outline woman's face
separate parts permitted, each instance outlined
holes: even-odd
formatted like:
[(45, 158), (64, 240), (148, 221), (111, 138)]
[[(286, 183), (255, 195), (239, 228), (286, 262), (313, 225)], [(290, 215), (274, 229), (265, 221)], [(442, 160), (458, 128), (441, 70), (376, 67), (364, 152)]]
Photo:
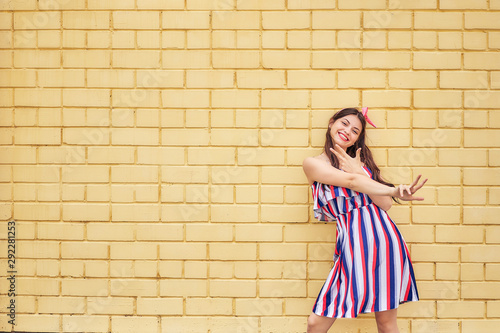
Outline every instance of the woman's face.
[(349, 147), (353, 145), (358, 139), (362, 129), (362, 125), (360, 121), (357, 116), (351, 114), (338, 119), (330, 126), (330, 134), (332, 138), (334, 143), (338, 144), (341, 148), (345, 150)]

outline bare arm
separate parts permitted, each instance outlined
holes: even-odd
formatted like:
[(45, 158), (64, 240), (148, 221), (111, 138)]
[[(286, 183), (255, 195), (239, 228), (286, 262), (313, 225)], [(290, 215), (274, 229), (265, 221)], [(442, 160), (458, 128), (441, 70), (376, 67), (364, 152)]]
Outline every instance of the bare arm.
[[(383, 195), (369, 195), (370, 199), (374, 202), (373, 203), (385, 211), (388, 211), (392, 206), (392, 198), (391, 196)], [(359, 174), (366, 177), (370, 177), (364, 171), (360, 171)]]
[(315, 180), (322, 183), (347, 188), (370, 195), (374, 195), (395, 196), (396, 189), (377, 182), (365, 176), (358, 174), (354, 174), (341, 171), (328, 164), (325, 162), (312, 157), (306, 157), (303, 162), (303, 169), (308, 179)]

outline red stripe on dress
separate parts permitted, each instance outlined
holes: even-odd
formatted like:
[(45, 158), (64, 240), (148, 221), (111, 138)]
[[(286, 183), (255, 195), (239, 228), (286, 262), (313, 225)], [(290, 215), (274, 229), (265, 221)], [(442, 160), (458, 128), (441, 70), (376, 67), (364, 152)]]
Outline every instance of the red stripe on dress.
[(367, 290), (365, 290), (367, 279), (365, 267), (366, 263), (365, 258), (365, 248), (362, 236), (361, 227), (362, 229), (361, 220), (362, 222), (361, 215), (362, 211), (361, 209), (358, 213), (358, 229), (360, 230), (359, 235), (359, 241), (361, 245), (360, 247), (361, 251), (362, 263), (363, 276), (363, 280), (365, 285), (363, 287), (364, 292), (363, 293), (363, 298), (361, 302), (361, 306), (365, 306), (364, 305), (366, 298)]
[(352, 303), (351, 310), (351, 316), (354, 317), (354, 299), (353, 284), (357, 281), (353, 281), (354, 277), (352, 273), (354, 269), (354, 261), (355, 263), (354, 257), (354, 253), (353, 249), (352, 244), (350, 241), (349, 232), (348, 232), (350, 225), (348, 224), (351, 220), (352, 214), (350, 210), (347, 214), (346, 218), (346, 222), (347, 228), (346, 227), (347, 232), (347, 236), (349, 240), (349, 248), (351, 256), (351, 262), (353, 263), (353, 267), (351, 267), (351, 276), (349, 280), (349, 290), (351, 297), (351, 305)]
[[(390, 281), (390, 264), (386, 265), (387, 269), (386, 281), (387, 285), (387, 309), (390, 309), (390, 298), (391, 294)], [(383, 233), (386, 241), (386, 259), (387, 263), (390, 263), (390, 248), (388, 251), (389, 242), (388, 237), (385, 231), (385, 229)], [(379, 213), (378, 214), (378, 209), (374, 209), (380, 221), (383, 222), (383, 221)], [(384, 229), (382, 225), (381, 227)]]
[[(377, 251), (378, 253), (377, 245), (375, 241), (375, 232), (374, 226), (370, 223), (372, 234), (374, 244), (373, 245), (373, 250), (374, 248), (373, 255), (372, 276), (373, 295), (373, 299), (372, 303), (371, 312), (374, 312), (375, 309), (376, 297), (375, 274), (377, 261)], [(370, 221), (372, 221), (372, 213), (371, 209), (368, 208), (367, 210), (369, 214)]]

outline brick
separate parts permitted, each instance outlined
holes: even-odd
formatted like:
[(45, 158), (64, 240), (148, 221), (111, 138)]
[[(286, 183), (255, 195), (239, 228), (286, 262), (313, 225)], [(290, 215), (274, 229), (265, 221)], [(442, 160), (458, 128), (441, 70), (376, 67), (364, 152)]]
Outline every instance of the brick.
[(140, 260), (138, 259), (147, 260), (153, 260), (157, 259), (157, 245), (153, 243), (136, 242), (132, 243), (124, 242), (113, 242), (110, 247), (110, 259), (131, 259)]
[(88, 0), (88, 8), (91, 9), (122, 9), (120, 10), (127, 9), (134, 9), (134, 1), (130, 0), (108, 0), (104, 1), (94, 0)]
[(233, 230), (232, 226), (228, 225), (214, 224), (187, 224), (186, 227), (186, 241), (233, 241)]
[(500, 92), (496, 91), (482, 91), (476, 90), (478, 91), (464, 91), (464, 106), (471, 109), (480, 108), (486, 108), (484, 109), (494, 108), (497, 102), (500, 97)]
[[(313, 51), (312, 56), (312, 68), (343, 69), (356, 69), (360, 67), (360, 52), (356, 51)], [(303, 54), (303, 63), (298, 65), (301, 67), (309, 67), (309, 62), (307, 54)], [(277, 57), (274, 61), (278, 61)]]
[(458, 263), (436, 263), (436, 280), (456, 280), (459, 275), (459, 268), (460, 268)]
[[(403, 235), (406, 242), (411, 243), (433, 243), (435, 238), (435, 234), (434, 227), (429, 225), (430, 226), (424, 225), (413, 225), (407, 226), (398, 224), (398, 228)], [(391, 208), (391, 217), (395, 220), (400, 221), (397, 219), (392, 217), (393, 215)]]
[(61, 90), (57, 89), (38, 89), (15, 89), (14, 94), (14, 106), (26, 106), (31, 107), (38, 106), (36, 107), (44, 106), (48, 107), (55, 106), (60, 106), (61, 100)]
[(94, 242), (62, 242), (61, 249), (61, 258), (81, 258), (104, 259), (108, 258), (108, 245), (104, 243)]
[[(311, 43), (311, 39), (312, 37), (310, 32), (308, 31), (290, 31), (287, 36), (287, 44), (289, 49), (306, 49), (310, 48)], [(257, 47), (258, 43), (258, 37), (257, 37), (255, 42), (253, 45), (249, 44), (247, 46), (248, 48), (253, 47)]]
[(76, 11), (64, 11), (63, 14), (63, 29), (109, 29), (110, 16), (109, 12), (99, 11), (90, 11), (86, 12)]
[(415, 12), (415, 23), (414, 25), (416, 29), (437, 29), (435, 30), (444, 29), (462, 29), (462, 13), (446, 12)]
[(464, 207), (464, 215), (463, 219), (465, 224), (498, 224), (498, 218), (497, 218), (499, 211), (499, 207), (485, 207), (481, 208), (477, 207)]
[[(233, 82), (234, 72), (227, 70), (216, 70), (212, 71), (198, 70), (194, 71), (188, 70), (186, 74), (186, 86), (189, 88), (229, 88), (234, 86)], [(180, 82), (182, 86), (182, 76), (180, 76)], [(168, 72), (174, 72), (173, 70)], [(181, 74), (183, 72), (178, 72)]]
[(498, 281), (499, 279), (500, 265), (498, 264), (488, 264), (490, 263), (486, 264), (486, 268), (485, 279), (488, 280), (494, 280)]
[(442, 9), (448, 9), (452, 10), (457, 9), (462, 9), (466, 10), (475, 9), (487, 9), (487, 1), (485, 0), (476, 1), (470, 0), (441, 0), (439, 4), (439, 8)]
[[(236, 79), (238, 88), (285, 88), (285, 72), (280, 70), (254, 70), (248, 71), (244, 70), (236, 71)], [(232, 76), (231, 78), (231, 87), (232, 85)]]
[(411, 253), (412, 261), (419, 262), (457, 262), (459, 254), (459, 246), (452, 245), (432, 244), (411, 244)]
[(465, 52), (464, 55), (464, 69), (495, 70), (500, 70), (500, 63), (498, 60), (498, 55), (493, 52)]
[(453, 300), (456, 300), (458, 297), (458, 292), (459, 286), (458, 282), (454, 282), (444, 281), (443, 282), (437, 281), (421, 281), (418, 285), (419, 292), (419, 296), (423, 299)]
[(239, 12), (235, 11), (214, 11), (214, 15), (213, 19), (212, 24), (213, 29), (239, 29), (237, 30), (246, 29), (259, 29), (260, 22), (260, 16), (258, 11), (243, 11)]
[[(469, 301), (465, 302), (461, 301), (437, 301), (437, 315), (441, 318), (482, 318), (484, 314), (484, 307), (485, 303), (478, 301)], [(466, 323), (466, 320), (462, 321)]]
[[(58, 183), (60, 179), (59, 174), (59, 170), (50, 166), (38, 166), (20, 165), (13, 169), (12, 177), (14, 181), (19, 183), (28, 182), (43, 183), (41, 182), (52, 183)], [(23, 152), (22, 150), (19, 152)]]
[(418, 207), (413, 207), (412, 214), (414, 224), (415, 223), (430, 223), (453, 224), (458, 224), (460, 221), (460, 207), (448, 206), (420, 206)]
[(108, 328), (108, 323), (109, 321), (107, 317), (103, 316), (88, 316), (84, 315), (80, 316), (75, 316), (69, 315), (71, 316), (62, 316), (62, 329), (66, 332), (77, 332), (83, 327), (89, 330), (100, 332), (106, 331)]
[(63, 206), (63, 219), (69, 221), (107, 221), (109, 218), (109, 205), (105, 204), (70, 204), (68, 203)]
[[(310, 65), (310, 59), (311, 55), (309, 51), (293, 50), (282, 51), (280, 50), (266, 50), (262, 52), (262, 68), (289, 68), (293, 69), (298, 68), (308, 68)], [(245, 68), (258, 66), (258, 60), (255, 53), (247, 52), (246, 56), (249, 57), (253, 54), (253, 57), (246, 60), (240, 56), (237, 58), (235, 57), (236, 62), (227, 56), (225, 61), (233, 64), (231, 67)], [(315, 62), (314, 57), (318, 54), (313, 53), (313, 68)], [(214, 58), (214, 64), (217, 59)], [(221, 68), (221, 65), (216, 66)]]
[[(112, 54), (112, 62), (114, 68), (159, 68), (160, 62), (161, 52), (154, 50), (114, 50)], [(137, 63), (137, 59), (141, 59), (141, 61)]]
[(60, 220), (60, 206), (57, 204), (48, 204), (38, 203), (34, 204), (28, 203), (14, 203), (13, 212), (13, 218), (21, 220), (33, 220), (37, 221), (50, 220)]
[[(179, 69), (197, 69), (210, 68), (210, 53), (205, 50), (171, 50), (162, 52), (162, 60), (163, 68), (172, 69), (170, 68)], [(228, 60), (227, 59), (223, 59), (217, 63), (218, 59), (221, 58), (221, 54), (235, 55), (237, 51), (221, 51), (222, 53), (213, 52), (214, 62), (214, 68), (223, 67), (235, 67), (223, 62)], [(245, 58), (245, 55), (241, 55), (241, 63), (246, 63), (249, 57)], [(132, 57), (129, 62), (132, 66), (134, 63)]]
[(463, 320), (462, 323), (462, 332), (467, 333), (474, 332), (478, 330), (479, 329), (484, 332), (491, 331), (495, 331), (500, 323), (500, 320), (494, 320), (488, 319), (490, 320)]
[(183, 315), (183, 303), (182, 298), (141, 298), (143, 297), (137, 299), (137, 315)]
[(64, 313), (83, 314), (85, 309), (84, 306), (85, 299), (80, 297), (38, 297), (38, 313)]
[(363, 103), (364, 103), (373, 107), (409, 107), (411, 103), (411, 92), (402, 90), (390, 90), (392, 91), (384, 90), (371, 90), (362, 92)]
[(452, 226), (441, 226), (437, 225), (436, 228), (436, 242), (455, 243), (483, 243), (483, 236), (484, 232), (483, 228), (477, 227), (473, 227), (459, 226), (460, 227)]
[(499, 262), (498, 256), (496, 255), (500, 246), (494, 245), (467, 245), (462, 247), (461, 252), (461, 260), (464, 262)]
[[(338, 88), (385, 88), (386, 84), (386, 73), (379, 71), (373, 71), (366, 70), (362, 71), (338, 71)], [(333, 75), (333, 72), (328, 72)], [(323, 85), (322, 88), (326, 88)], [(289, 76), (290, 79), (290, 73)]]
[(52, 29), (60, 29), (61, 25), (61, 13), (54, 11), (46, 11), (42, 12), (14, 12), (14, 29), (16, 30), (35, 29), (33, 30)]
[(440, 71), (440, 78), (439, 82), (440, 88), (456, 88), (469, 89), (473, 88), (480, 89), (487, 89), (488, 85), (487, 72), (475, 71), (462, 71), (458, 72), (454, 71)]
[(413, 32), (413, 46), (418, 50), (423, 50), (427, 49), (428, 50), (437, 48), (437, 33), (434, 31), (417, 31)]
[[(292, 30), (293, 29), (307, 29), (311, 27), (310, 20), (310, 13), (306, 11), (283, 11), (285, 12), (273, 11), (267, 12), (263, 11), (262, 14), (262, 29), (274, 29), (272, 30), (280, 29)], [(250, 17), (249, 19), (254, 19), (254, 17)], [(220, 15), (227, 15), (225, 13)]]
[(362, 26), (360, 24), (361, 18), (361, 13), (356, 11), (346, 11), (342, 12), (338, 11), (312, 11), (312, 29), (358, 29)]
[(462, 135), (460, 130), (450, 129), (436, 129), (432, 130), (426, 129), (417, 129), (413, 131), (413, 147), (459, 147), (461, 144)]
[(264, 316), (262, 315), (271, 316), (278, 316), (282, 315), (283, 300), (277, 299), (236, 299), (236, 307), (235, 311), (237, 316), (246, 316), (244, 315), (253, 316)]
[[(355, 105), (359, 104), (359, 92), (355, 90), (313, 90), (311, 99), (312, 99), (311, 103), (313, 108), (341, 108), (347, 105)], [(321, 147), (324, 143), (324, 132), (321, 132), (322, 140)]]
[(212, 106), (216, 107), (225, 108), (231, 107), (236, 108), (252, 107), (258, 105), (259, 95), (257, 91), (253, 90), (242, 90), (220, 90), (212, 92)]
[(235, 231), (235, 237), (236, 241), (241, 242), (255, 242), (253, 241), (265, 242), (282, 241), (283, 237), (282, 234), (282, 230), (281, 226), (254, 225), (237, 225)]
[(462, 33), (460, 32), (438, 32), (438, 48), (441, 50), (458, 50), (463, 48), (462, 41)]
[(249, 280), (215, 280), (210, 282), (210, 287), (209, 292), (210, 296), (215, 297), (256, 297), (257, 293), (257, 282)]
[(462, 282), (461, 284), (462, 290), (461, 294), (462, 298), (467, 299), (478, 299), (483, 300), (494, 299), (498, 299), (500, 287), (500, 282)]
[(487, 151), (480, 149), (443, 149), (438, 151), (439, 157), (439, 165), (448, 166), (486, 166), (487, 156)]
[(262, 298), (269, 297), (273, 298), (280, 297), (306, 297), (306, 282), (303, 280), (262, 280), (262, 278), (259, 282), (259, 296)]
[(167, 11), (162, 13), (162, 29), (209, 29), (210, 12), (206, 11), (189, 11), (185, 12), (181, 11)]
[(204, 107), (208, 105), (209, 95), (208, 91), (196, 90), (190, 90), (182, 93), (177, 90), (162, 90), (162, 99), (163, 105), (167, 105), (170, 107), (195, 107)]
[[(335, 72), (331, 71), (315, 70), (316, 71), (298, 70), (289, 70), (287, 73), (287, 86), (290, 88), (334, 88), (336, 84), (335, 81)], [(284, 87), (284, 76), (277, 76), (282, 72), (274, 74), (275, 82), (276, 82), (275, 87), (279, 88)], [(268, 81), (265, 76), (260, 75), (255, 78), (263, 82)], [(244, 86), (240, 85), (240, 73), (238, 73), (238, 86), (241, 87), (246, 87)], [(259, 87), (255, 84), (252, 86), (246, 86), (249, 87)], [(272, 77), (269, 77), (269, 81), (273, 82)], [(246, 77), (250, 78), (253, 76), (248, 76)]]
[(500, 26), (500, 13), (490, 12), (481, 12), (478, 11), (474, 12), (469, 12), (465, 13), (465, 29), (498, 29)]
[[(23, 314), (22, 314), (17, 313), (16, 316), (16, 327), (15, 325), (16, 330), (29, 331), (38, 331), (42, 326), (44, 330), (53, 331), (58, 331), (60, 328), (60, 316), (58, 315)], [(8, 325), (2, 323), (2, 327), (6, 327), (5, 330), (9, 330), (11, 325), (7, 326)], [(18, 305), (16, 301), (16, 311)]]
[(200, 279), (169, 279), (167, 280), (160, 281), (160, 295), (169, 297), (176, 296), (207, 296), (207, 281)]
[(36, 84), (36, 76), (37, 72), (33, 70), (9, 69), (0, 70), (0, 86), (5, 87), (34, 87)]
[(486, 227), (486, 243), (500, 243), (500, 228), (495, 226), (488, 226), (490, 227)]
[[(406, 12), (402, 11), (399, 12), (395, 11), (390, 12), (386, 11), (368, 11), (363, 13), (363, 27), (369, 29), (407, 29), (411, 28), (412, 24), (412, 17), (410, 12)], [(385, 9), (385, 4), (383, 6), (373, 9)]]
[[(498, 142), (500, 135), (500, 130), (495, 130), (483, 129), (479, 130), (469, 129), (464, 129), (464, 147), (489, 147), (493, 148), (496, 147), (495, 142)], [(491, 170), (487, 172), (492, 172)]]
[(359, 0), (353, 1), (343, 0), (339, 0), (339, 9), (385, 9), (385, 2), (379, 0), (375, 1)]
[(402, 149), (394, 148), (389, 151), (388, 158), (388, 166), (432, 166), (437, 164), (436, 153), (434, 149), (410, 149), (406, 148)]
[(150, 279), (111, 279), (110, 292), (111, 296), (157, 296), (157, 281)]
[(232, 315), (232, 298), (189, 298), (186, 302), (186, 314), (189, 315)]
[(362, 56), (363, 56), (362, 68), (385, 69), (410, 69), (410, 55), (406, 52), (392, 51), (394, 52), (374, 51), (365, 51)]
[(127, 87), (131, 88), (134, 87), (134, 72), (126, 70), (87, 70), (87, 86), (90, 87), (121, 87), (119, 88)]
[(234, 244), (216, 243), (209, 243), (209, 249), (210, 259), (217, 260), (255, 260), (257, 257), (257, 251), (256, 244), (252, 244), (238, 243)]
[(38, 231), (38, 239), (52, 239), (75, 240), (83, 240), (84, 236), (84, 227), (82, 224), (74, 223), (39, 223), (37, 233)]
[(111, 323), (112, 331), (116, 332), (125, 333), (129, 333), (141, 331), (148, 332), (154, 332), (158, 331), (159, 325), (159, 319), (152, 317), (130, 317), (113, 316), (111, 319)]
[(389, 71), (389, 86), (395, 88), (437, 88), (437, 72), (429, 71)]
[(414, 52), (413, 67), (415, 69), (461, 69), (461, 55), (457, 53), (453, 52)]
[(211, 143), (218, 146), (223, 145), (237, 146), (241, 145), (250, 146), (257, 146), (258, 142), (258, 131), (255, 129), (212, 129), (210, 135), (211, 133)]
[(428, 107), (437, 108), (456, 108), (461, 106), (462, 93), (460, 91), (448, 90), (441, 90), (437, 91), (427, 90), (419, 90), (414, 92), (414, 106), (418, 108), (424, 108)]
[(296, 105), (292, 107), (304, 107), (308, 104), (309, 100), (309, 94), (305, 91), (269, 90), (264, 90), (261, 97), (262, 99), (262, 107), (276, 108), (291, 107), (294, 105)]
[(390, 31), (388, 34), (388, 48), (391, 49), (411, 49), (412, 45), (412, 33), (409, 31)]
[(14, 135), (16, 138), (16, 144), (41, 145), (61, 145), (61, 133), (60, 129), (44, 128), (21, 128), (17, 127), (19, 128), (14, 129)]
[(111, 182), (117, 182), (152, 183), (156, 183), (158, 180), (158, 166), (111, 166)]
[(108, 281), (104, 279), (66, 279), (61, 280), (61, 295), (78, 296), (102, 296), (108, 294)]
[(132, 206), (125, 204), (112, 204), (112, 221), (160, 221), (160, 208), (158, 204), (137, 204)]
[(119, 11), (117, 12), (113, 12), (113, 28), (116, 29), (159, 29), (160, 25), (160, 16), (158, 12), (138, 11)]
[(85, 81), (85, 74), (84, 70), (79, 70), (66, 69), (62, 70), (38, 70), (38, 80), (40, 87), (84, 87)]
[(368, 133), (367, 136), (374, 147), (381, 146), (381, 147), (388, 146), (398, 147), (399, 146), (408, 146), (410, 142), (410, 134), (407, 130), (399, 129), (386, 129), (384, 130), (373, 130)]
[(463, 39), (464, 49), (471, 50), (486, 50), (487, 46), (487, 37), (488, 39), (487, 33), (481, 32), (466, 32), (468, 33), (464, 33)]

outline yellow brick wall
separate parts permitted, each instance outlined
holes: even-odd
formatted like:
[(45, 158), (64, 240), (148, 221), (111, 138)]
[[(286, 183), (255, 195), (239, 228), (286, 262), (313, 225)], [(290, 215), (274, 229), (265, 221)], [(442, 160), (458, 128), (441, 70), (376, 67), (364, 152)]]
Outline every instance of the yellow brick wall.
[[(0, 139), (1, 297), (0, 331), (11, 331), (7, 315), (7, 221), (16, 221), (16, 331), (70, 332), (305, 332), (307, 317), (330, 268), (334, 248), (335, 224), (317, 222), (312, 215), (311, 193), (301, 166), (303, 158), (321, 153), (328, 118), (344, 106), (368, 106), (377, 129), (368, 128), (369, 143), (385, 177), (395, 183), (408, 182), (420, 172), (430, 179), (421, 191), (425, 201), (393, 206), (389, 212), (410, 245), (421, 301), (402, 305), (398, 312), (399, 331), (416, 333), (441, 332), (458, 333), (497, 332), (500, 318), (500, 0), (0, 0)], [(377, 332), (373, 314), (363, 314), (358, 319), (338, 319), (331, 332)]]

